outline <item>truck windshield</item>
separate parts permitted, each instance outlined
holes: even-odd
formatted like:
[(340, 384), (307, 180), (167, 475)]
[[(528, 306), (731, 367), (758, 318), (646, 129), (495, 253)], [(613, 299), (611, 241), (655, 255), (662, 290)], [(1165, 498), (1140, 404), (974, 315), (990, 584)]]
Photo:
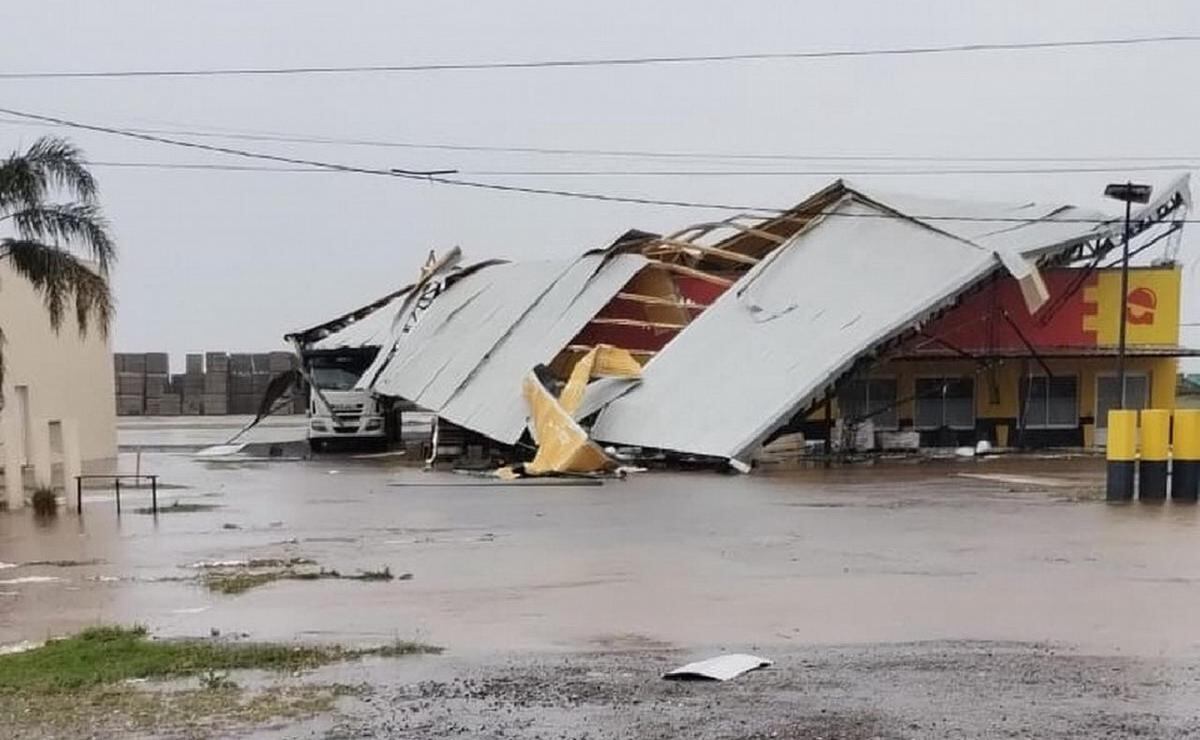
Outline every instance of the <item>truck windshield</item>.
[(320, 389), (339, 391), (352, 390), (360, 375), (348, 369), (340, 367), (314, 367), (311, 373), (313, 380)]

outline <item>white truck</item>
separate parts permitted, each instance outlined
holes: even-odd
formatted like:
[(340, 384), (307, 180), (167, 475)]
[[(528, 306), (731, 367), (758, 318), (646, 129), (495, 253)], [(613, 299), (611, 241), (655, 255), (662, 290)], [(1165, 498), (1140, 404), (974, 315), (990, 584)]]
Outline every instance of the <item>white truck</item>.
[(303, 357), (308, 376), (314, 386), (309, 392), (309, 422), (307, 435), (310, 447), (315, 452), (321, 452), (333, 445), (354, 443), (372, 446), (384, 446), (387, 440), (385, 412), (380, 401), (371, 391), (355, 388), (356, 383), (370, 364), (378, 347), (307, 351)]

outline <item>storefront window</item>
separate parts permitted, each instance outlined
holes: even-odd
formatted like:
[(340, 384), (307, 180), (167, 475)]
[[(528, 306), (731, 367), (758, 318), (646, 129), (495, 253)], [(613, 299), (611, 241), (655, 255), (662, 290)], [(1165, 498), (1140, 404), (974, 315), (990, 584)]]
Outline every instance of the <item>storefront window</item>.
[(898, 427), (897, 390), (897, 381), (893, 378), (872, 378), (870, 379), (856, 379), (846, 382), (838, 394), (838, 406), (842, 419), (851, 422), (859, 422), (870, 420), (877, 428), (894, 429)]
[(1024, 412), (1024, 427), (1029, 428), (1073, 428), (1078, 426), (1078, 382), (1075, 376), (1037, 376), (1021, 379), (1021, 401)]
[(957, 378), (939, 377), (937, 378), (918, 378), (916, 382), (915, 421), (917, 429), (937, 429), (943, 427), (958, 429), (973, 429), (975, 424), (974, 409), (974, 378)]

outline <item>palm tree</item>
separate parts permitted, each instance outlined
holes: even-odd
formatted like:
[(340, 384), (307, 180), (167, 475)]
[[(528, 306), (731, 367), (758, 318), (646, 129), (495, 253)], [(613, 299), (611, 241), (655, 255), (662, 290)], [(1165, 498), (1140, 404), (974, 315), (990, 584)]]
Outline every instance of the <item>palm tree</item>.
[[(14, 152), (0, 162), (0, 227), (10, 234), (0, 238), (0, 261), (6, 261), (16, 274), (29, 281), (43, 299), (52, 327), (58, 331), (67, 312), (72, 311), (81, 337), (92, 327), (107, 335), (114, 305), (107, 278), (116, 249), (97, 201), (97, 185), (87, 168), (81, 152), (67, 140), (44, 136), (23, 152)], [(3, 382), (3, 328), (0, 324), (0, 388)], [(68, 203), (46, 202), (56, 194), (67, 195)], [(78, 249), (95, 264), (90, 265), (72, 249)], [(0, 322), (13, 319), (0, 316)], [(4, 398), (0, 392), (0, 409)]]

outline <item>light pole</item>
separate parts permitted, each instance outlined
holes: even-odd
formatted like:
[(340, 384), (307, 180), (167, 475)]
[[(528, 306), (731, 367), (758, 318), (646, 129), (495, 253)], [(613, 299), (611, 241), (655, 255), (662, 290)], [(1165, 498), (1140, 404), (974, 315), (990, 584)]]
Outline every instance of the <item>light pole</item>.
[(1122, 248), (1123, 249), (1119, 309), (1119, 326), (1118, 349), (1117, 380), (1119, 392), (1119, 409), (1125, 409), (1127, 405), (1125, 375), (1128, 285), (1129, 275), (1129, 253), (1131, 210), (1131, 204), (1135, 202), (1143, 204), (1148, 202), (1152, 191), (1152, 186), (1127, 182), (1106, 185), (1104, 193), (1107, 197), (1123, 201), (1125, 205), (1125, 213)]

